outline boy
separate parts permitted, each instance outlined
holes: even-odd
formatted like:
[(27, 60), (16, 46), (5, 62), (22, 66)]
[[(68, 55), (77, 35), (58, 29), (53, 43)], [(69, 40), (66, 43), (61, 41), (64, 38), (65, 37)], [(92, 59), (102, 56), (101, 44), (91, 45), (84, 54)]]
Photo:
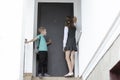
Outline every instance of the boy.
[(46, 33), (47, 35), (46, 28), (42, 27), (41, 26), (38, 30), (38, 31), (40, 34), (36, 37), (33, 39), (29, 41), (24, 42), (27, 43), (33, 42), (37, 40), (39, 40), (38, 49), (39, 52), (38, 53), (39, 64), (38, 65), (38, 76), (40, 77), (45, 76), (49, 76), (47, 73), (47, 64), (48, 60), (47, 62), (48, 58), (48, 50), (47, 45), (51, 44), (51, 40), (46, 41), (48, 40), (45, 39)]

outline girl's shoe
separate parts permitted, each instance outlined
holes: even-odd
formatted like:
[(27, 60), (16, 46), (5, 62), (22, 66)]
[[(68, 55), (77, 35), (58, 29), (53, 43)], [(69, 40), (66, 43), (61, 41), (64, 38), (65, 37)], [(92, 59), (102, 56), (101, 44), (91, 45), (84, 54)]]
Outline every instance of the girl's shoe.
[(71, 73), (69, 73), (63, 76), (68, 77), (73, 77), (74, 76), (72, 71)]

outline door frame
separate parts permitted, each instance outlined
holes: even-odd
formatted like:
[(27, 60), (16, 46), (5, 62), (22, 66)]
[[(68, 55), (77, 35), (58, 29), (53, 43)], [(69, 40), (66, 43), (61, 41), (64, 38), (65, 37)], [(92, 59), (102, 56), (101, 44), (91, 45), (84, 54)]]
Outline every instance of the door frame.
[[(35, 5), (34, 10), (34, 30), (33, 28), (34, 32), (33, 30), (34, 36), (34, 38), (37, 34), (37, 19), (38, 7), (38, 3), (73, 3), (73, 7), (74, 11), (73, 13), (75, 17), (76, 16), (80, 18), (81, 16), (81, 14), (78, 14), (78, 10), (77, 5), (78, 7), (78, 2), (76, 2), (81, 0), (68, 0), (70, 1), (64, 0), (59, 1), (55, 0), (35, 0), (35, 4), (33, 5)], [(76, 55), (75, 56), (75, 77), (78, 77), (79, 75), (79, 48), (78, 51)], [(33, 72), (32, 70), (33, 76), (36, 76), (36, 53), (35, 55), (36, 51), (36, 47), (37, 46), (33, 45)], [(81, 18), (79, 21), (81, 22)], [(79, 7), (79, 9), (80, 9), (80, 8)], [(81, 30), (81, 27), (80, 28)], [(78, 45), (78, 47), (79, 47), (79, 46)]]

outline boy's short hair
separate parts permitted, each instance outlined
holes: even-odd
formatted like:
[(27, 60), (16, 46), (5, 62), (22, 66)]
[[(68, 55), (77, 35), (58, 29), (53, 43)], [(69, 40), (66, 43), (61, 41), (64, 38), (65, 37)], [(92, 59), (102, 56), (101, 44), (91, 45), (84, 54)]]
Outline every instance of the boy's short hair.
[(38, 29), (39, 29), (41, 33), (43, 31), (47, 29), (44, 27), (39, 27)]

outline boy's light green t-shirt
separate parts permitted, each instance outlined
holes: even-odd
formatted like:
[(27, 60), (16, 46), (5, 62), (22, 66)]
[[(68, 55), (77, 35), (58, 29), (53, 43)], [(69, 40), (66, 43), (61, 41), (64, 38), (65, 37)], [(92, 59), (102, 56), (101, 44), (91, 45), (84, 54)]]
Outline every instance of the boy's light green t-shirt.
[(39, 41), (39, 45), (37, 46), (39, 46), (38, 50), (41, 51), (48, 51), (47, 44), (47, 43), (44, 36), (41, 34), (37, 36), (37, 39), (41, 40)]

